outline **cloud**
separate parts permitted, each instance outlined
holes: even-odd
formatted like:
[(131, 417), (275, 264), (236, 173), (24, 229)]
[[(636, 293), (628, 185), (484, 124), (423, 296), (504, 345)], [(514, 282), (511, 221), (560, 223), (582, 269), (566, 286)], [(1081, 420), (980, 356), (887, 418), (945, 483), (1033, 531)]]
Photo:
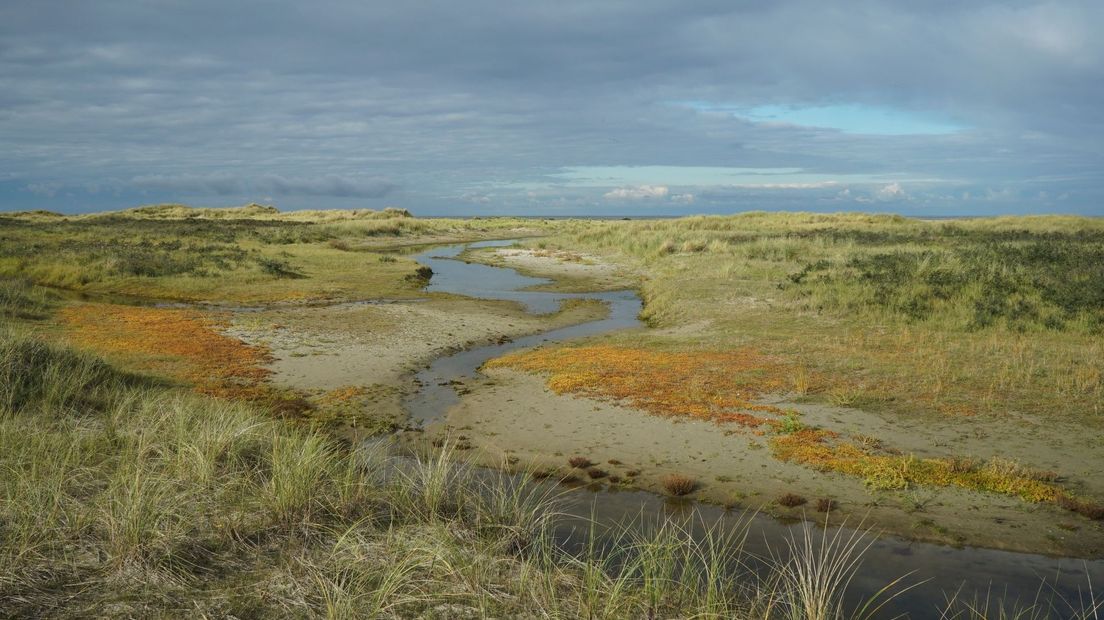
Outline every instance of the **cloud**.
[[(846, 11), (816, 0), (740, 3), (593, 2), (505, 3), (489, 0), (385, 4), (335, 0), (316, 12), (290, 2), (260, 3), (244, 23), (236, 8), (213, 0), (138, 4), (116, 0), (87, 3), (42, 0), (0, 5), (0, 209), (118, 207), (122, 201), (170, 200), (178, 196), (274, 195), (283, 207), (343, 206), (343, 200), (397, 195), (423, 213), (471, 212), (516, 206), (537, 213), (553, 201), (528, 198), (521, 186), (546, 184), (540, 195), (557, 195), (555, 172), (574, 167), (798, 168), (814, 179), (832, 177), (873, 199), (879, 191), (853, 179), (899, 179), (919, 202), (915, 178), (952, 179), (958, 186), (940, 198), (948, 210), (976, 203), (951, 197), (1007, 186), (1013, 193), (992, 201), (1023, 212), (1048, 208), (1038, 192), (1070, 198), (1053, 210), (1104, 211), (1104, 48), (1104, 5), (1097, 0), (1040, 0), (919, 3), (900, 0), (859, 3)], [(622, 202), (690, 209), (677, 195), (694, 194), (693, 210), (801, 207), (822, 188), (775, 182), (723, 192), (692, 180), (649, 175), (641, 179), (596, 179), (586, 196), (570, 194), (562, 210), (626, 209)], [(881, 110), (910, 119), (938, 119), (961, 129), (952, 133), (839, 132), (843, 116)], [(830, 120), (774, 124), (718, 113), (717, 109), (830, 111)], [(468, 187), (495, 188), (491, 204), (456, 201)], [(637, 189), (647, 184), (676, 188), (660, 198)], [(902, 208), (919, 203), (887, 194), (886, 207)], [(49, 188), (74, 188), (78, 201)]]
[(874, 196), (879, 200), (886, 201), (906, 200), (910, 197), (901, 186), (899, 182), (893, 182), (878, 189)]
[(47, 183), (30, 183), (25, 186), (25, 190), (33, 194), (50, 198), (54, 197), (61, 188), (61, 184), (56, 182), (51, 182)]
[(160, 175), (141, 175), (133, 177), (129, 184), (141, 190), (152, 191), (177, 192), (187, 194), (210, 194), (224, 196), (242, 192), (242, 184), (236, 177), (223, 173), (215, 173), (206, 175), (194, 174)]
[(474, 204), (489, 204), (491, 201), (491, 195), (472, 192), (465, 192), (459, 196), (461, 201)]
[(231, 196), (266, 194), (281, 196), (311, 196), (377, 198), (385, 197), (396, 188), (395, 184), (384, 179), (348, 177), (330, 174), (318, 177), (286, 177), (278, 175), (264, 175), (254, 180), (245, 180), (228, 173), (212, 173), (210, 174), (145, 175), (133, 177), (127, 185), (145, 192), (168, 192), (175, 195), (190, 196), (210, 195)]
[(386, 179), (366, 178), (353, 178), (331, 174), (320, 177), (285, 177), (277, 175), (269, 175), (262, 177), (255, 186), (262, 191), (287, 196), (319, 196), (373, 198), (381, 198), (391, 193), (398, 186)]
[(641, 186), (623, 187), (614, 189), (605, 193), (603, 197), (608, 200), (636, 200), (659, 199), (666, 197), (669, 193), (669, 188), (664, 185), (639, 185)]
[(836, 181), (823, 181), (819, 182), (805, 182), (783, 183), (740, 184), (729, 186), (744, 189), (758, 189), (775, 190), (798, 189), (814, 189), (833, 188), (840, 184)]

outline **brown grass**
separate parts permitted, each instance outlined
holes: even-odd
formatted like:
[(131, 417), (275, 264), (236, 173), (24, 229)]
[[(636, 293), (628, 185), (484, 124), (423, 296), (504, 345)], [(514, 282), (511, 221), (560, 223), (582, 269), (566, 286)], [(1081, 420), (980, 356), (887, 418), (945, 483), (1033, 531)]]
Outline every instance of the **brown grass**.
[(670, 474), (663, 477), (661, 483), (665, 491), (670, 494), (676, 496), (683, 496), (691, 493), (697, 488), (698, 484), (694, 478), (680, 474)]
[(792, 493), (786, 493), (779, 497), (776, 501), (779, 505), (791, 508), (803, 505), (807, 503), (806, 498)]
[(575, 468), (582, 468), (584, 469), (589, 467), (593, 464), (589, 458), (582, 456), (574, 456), (568, 459), (568, 463)]
[(837, 502), (830, 498), (818, 498), (816, 505), (816, 510), (819, 512), (831, 512), (837, 508)]
[(1063, 494), (1059, 496), (1056, 502), (1059, 506), (1065, 509), (1079, 514), (1093, 520), (1104, 520), (1104, 505), (1098, 504)]
[(607, 477), (609, 473), (599, 468), (592, 468), (587, 471), (587, 474), (590, 478), (595, 480)]

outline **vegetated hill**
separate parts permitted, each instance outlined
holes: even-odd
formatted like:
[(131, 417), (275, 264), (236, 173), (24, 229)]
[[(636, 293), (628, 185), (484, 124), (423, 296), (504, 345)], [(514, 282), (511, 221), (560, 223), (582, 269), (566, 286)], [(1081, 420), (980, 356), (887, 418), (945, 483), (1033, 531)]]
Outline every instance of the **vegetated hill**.
[(169, 204), (148, 205), (130, 209), (93, 214), (86, 216), (90, 218), (103, 217), (122, 217), (138, 219), (257, 219), (307, 222), (374, 219), (404, 218), (413, 217), (407, 209), (388, 207), (381, 211), (366, 209), (306, 210), (283, 212), (273, 206), (254, 203), (237, 207), (203, 208), (171, 203)]
[(46, 210), (32, 210), (30, 211), (19, 211), (3, 214), (5, 217), (23, 219), (34, 220), (63, 218), (66, 216), (60, 213)]

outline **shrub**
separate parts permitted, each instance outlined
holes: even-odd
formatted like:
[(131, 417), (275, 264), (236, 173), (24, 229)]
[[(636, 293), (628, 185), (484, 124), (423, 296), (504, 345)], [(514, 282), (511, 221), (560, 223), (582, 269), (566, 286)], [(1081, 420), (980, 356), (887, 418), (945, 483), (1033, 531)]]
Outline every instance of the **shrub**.
[(779, 505), (791, 508), (803, 505), (808, 502), (805, 497), (791, 493), (786, 493), (776, 500)]
[(568, 459), (568, 463), (573, 467), (578, 468), (586, 468), (591, 466), (592, 462), (588, 458), (581, 456), (574, 456)]
[(1059, 506), (1065, 509), (1079, 514), (1093, 520), (1104, 520), (1104, 506), (1075, 498), (1066, 494), (1060, 494), (1056, 501)]
[(817, 500), (816, 509), (819, 512), (830, 512), (836, 509), (837, 505), (834, 499), (828, 498), (821, 498)]
[(406, 280), (413, 283), (418, 283), (423, 285), (428, 283), (432, 277), (434, 272), (430, 267), (422, 265), (418, 267), (413, 274), (410, 274), (405, 277)]
[(279, 278), (302, 278), (306, 276), (295, 271), (287, 261), (263, 257), (256, 260), (264, 273)]
[(592, 468), (587, 471), (587, 473), (590, 478), (595, 480), (607, 477), (609, 473), (599, 468)]
[(698, 484), (694, 478), (680, 474), (669, 474), (663, 478), (661, 482), (664, 489), (670, 494), (676, 496), (683, 496), (691, 493), (697, 489)]

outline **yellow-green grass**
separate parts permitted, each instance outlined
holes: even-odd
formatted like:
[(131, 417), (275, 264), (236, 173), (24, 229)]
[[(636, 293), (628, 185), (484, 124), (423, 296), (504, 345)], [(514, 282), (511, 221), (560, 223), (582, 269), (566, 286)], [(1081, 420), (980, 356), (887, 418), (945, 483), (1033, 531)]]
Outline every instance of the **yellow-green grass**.
[(961, 457), (939, 458), (924, 458), (883, 451), (841, 439), (837, 433), (816, 429), (798, 429), (791, 433), (783, 433), (772, 438), (770, 442), (774, 454), (779, 459), (798, 463), (823, 471), (839, 472), (860, 477), (873, 489), (902, 489), (916, 485), (957, 487), (973, 490), (1014, 496), (1031, 503), (1045, 502), (1058, 504), (1064, 507), (1083, 506), (1083, 512), (1091, 518), (1102, 518), (1104, 509), (1072, 496), (1057, 482), (1057, 473), (1032, 470), (1009, 458), (993, 458), (983, 462)]
[(113, 213), (70, 217), (23, 214), (0, 216), (0, 277), (26, 279), (40, 285), (92, 293), (132, 295), (165, 299), (235, 301), (241, 303), (325, 299), (401, 298), (420, 295), (424, 280), (417, 277), (417, 264), (407, 257), (376, 251), (418, 242), (462, 241), (534, 233), (546, 224), (509, 218), (454, 220), (422, 220), (398, 210), (379, 212), (360, 211), (272, 213), (260, 207), (219, 210), (166, 205)]
[(659, 328), (693, 325), (701, 329), (680, 329), (675, 336), (635, 335), (612, 340), (634, 346), (732, 348), (750, 346), (781, 357), (807, 373), (794, 381), (813, 397), (830, 398), (839, 404), (954, 415), (999, 414), (1009, 411), (1077, 420), (1099, 428), (1104, 417), (1104, 307), (1097, 299), (1104, 291), (1104, 220), (1096, 218), (1038, 217), (927, 221), (894, 216), (748, 213), (734, 216), (634, 222), (566, 222), (563, 233), (540, 242), (546, 246), (595, 252), (643, 271), (644, 318)]

